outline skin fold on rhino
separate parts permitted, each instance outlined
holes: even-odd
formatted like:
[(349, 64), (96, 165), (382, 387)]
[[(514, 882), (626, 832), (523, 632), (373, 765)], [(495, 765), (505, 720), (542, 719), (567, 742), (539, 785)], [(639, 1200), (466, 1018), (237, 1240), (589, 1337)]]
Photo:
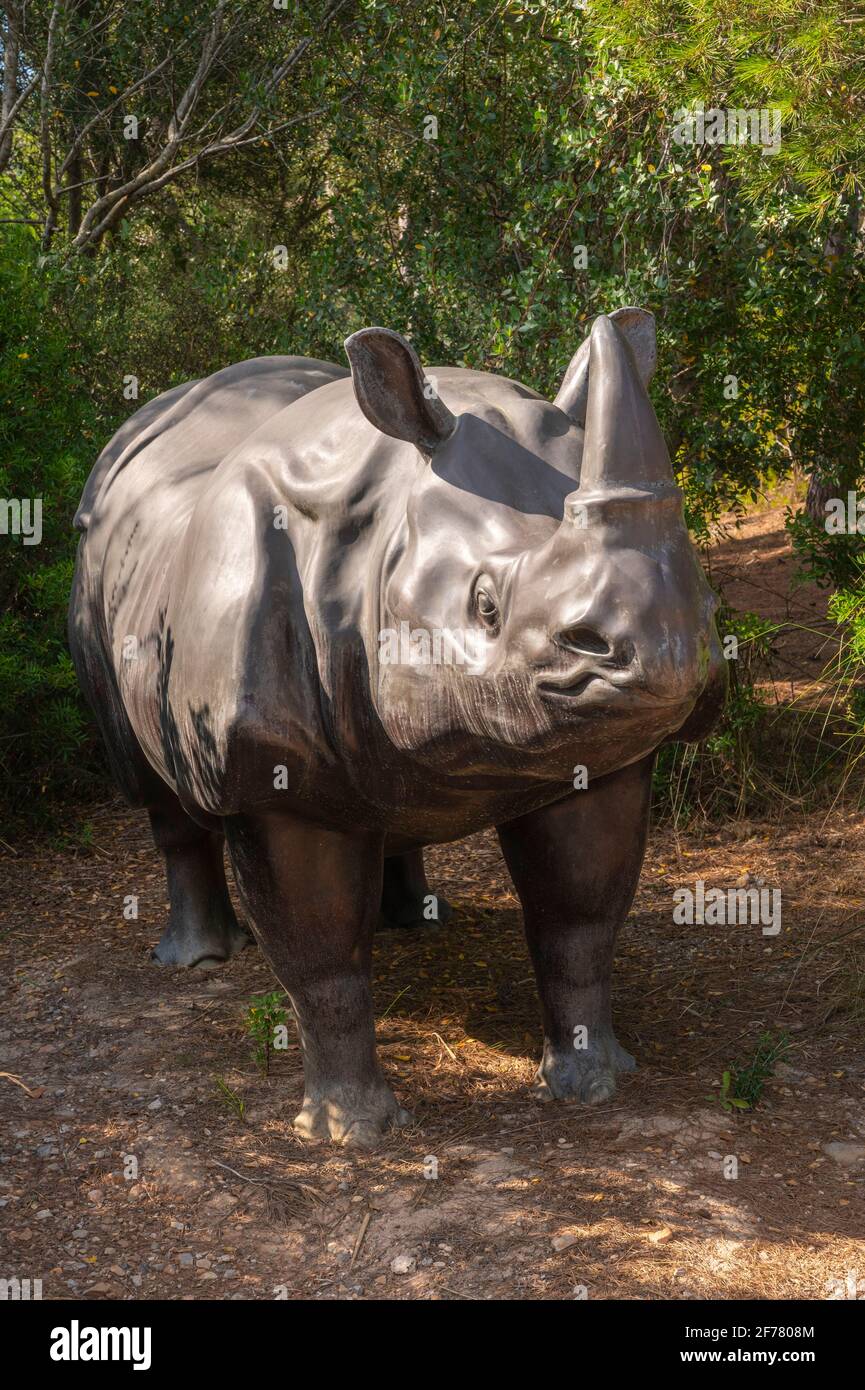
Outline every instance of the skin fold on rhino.
[(76, 519), (81, 536), (70, 608), (70, 644), (81, 684), (98, 721), (116, 779), (129, 802), (147, 808), (167, 872), (171, 913), (155, 955), (164, 964), (189, 966), (228, 959), (247, 939), (232, 913), (222, 862), (226, 844), (250, 925), (294, 1004), (304, 1062), (305, 1098), (295, 1126), (301, 1133), (367, 1147), (390, 1125), (409, 1121), (377, 1066), (370, 979), (372, 937), (380, 912), (393, 924), (423, 921), (432, 902), (423, 869), (422, 848), (495, 826), (523, 908), (543, 1016), (544, 1048), (535, 1086), (540, 1097), (598, 1102), (613, 1094), (616, 1072), (634, 1066), (611, 1029), (610, 978), (615, 937), (633, 898), (645, 848), (654, 753), (665, 740), (704, 737), (722, 705), (727, 675), (713, 618), (715, 604), (689, 538), (666, 447), (645, 389), (655, 365), (654, 321), (645, 311), (626, 309), (597, 319), (569, 367), (554, 404), (515, 381), (465, 369), (423, 369), (408, 342), (388, 329), (366, 328), (346, 341), (351, 370), (303, 358), (257, 358), (167, 392), (138, 411), (107, 446), (90, 475)]

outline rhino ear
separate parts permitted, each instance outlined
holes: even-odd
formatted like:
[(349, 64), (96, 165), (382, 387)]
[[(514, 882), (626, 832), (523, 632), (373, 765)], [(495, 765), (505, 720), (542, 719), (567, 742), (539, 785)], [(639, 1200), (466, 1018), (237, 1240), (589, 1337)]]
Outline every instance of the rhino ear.
[(424, 376), (421, 365), (411, 345), (398, 333), (379, 327), (370, 327), (356, 332), (344, 342), (350, 363), (355, 393), (359, 405), (367, 419), (384, 434), (413, 443), (424, 453), (433, 453), (452, 434), (456, 424), (455, 417), (439, 398), (432, 385)]
[[(641, 382), (647, 387), (655, 371), (657, 360), (656, 333), (654, 316), (650, 312), (634, 307), (626, 307), (614, 311), (609, 317), (626, 339), (631, 349)], [(565, 373), (555, 403), (579, 425), (585, 427), (588, 397), (589, 335), (573, 357)]]

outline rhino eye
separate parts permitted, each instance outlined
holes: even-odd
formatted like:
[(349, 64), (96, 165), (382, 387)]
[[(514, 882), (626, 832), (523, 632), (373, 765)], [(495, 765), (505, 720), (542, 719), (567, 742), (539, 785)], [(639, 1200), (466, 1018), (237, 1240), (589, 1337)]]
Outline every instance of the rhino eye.
[(499, 617), (499, 610), (497, 602), (487, 589), (480, 587), (476, 591), (475, 600), (477, 611), (482, 620), (487, 626), (494, 627), (498, 625)]

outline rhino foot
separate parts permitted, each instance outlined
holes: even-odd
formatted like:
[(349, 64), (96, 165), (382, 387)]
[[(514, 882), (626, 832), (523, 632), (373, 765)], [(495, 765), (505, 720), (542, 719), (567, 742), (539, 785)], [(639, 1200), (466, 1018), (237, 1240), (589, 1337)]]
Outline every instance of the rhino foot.
[(224, 964), (252, 943), (252, 939), (232, 915), (231, 919), (206, 924), (202, 927), (191, 928), (188, 924), (178, 925), (170, 921), (150, 958), (160, 965), (192, 969), (209, 969)]
[(330, 1139), (344, 1147), (369, 1150), (377, 1147), (378, 1142), (388, 1129), (405, 1127), (413, 1122), (413, 1117), (401, 1107), (390, 1089), (382, 1082), (374, 1088), (361, 1090), (357, 1087), (344, 1088), (338, 1092), (316, 1099), (305, 1097), (302, 1108), (292, 1124), (295, 1132), (306, 1138)]
[(532, 1087), (532, 1095), (539, 1101), (579, 1101), (585, 1104), (598, 1104), (610, 1099), (615, 1093), (617, 1072), (636, 1070), (636, 1061), (609, 1032), (600, 1036), (585, 1049), (557, 1049), (546, 1043), (543, 1056)]

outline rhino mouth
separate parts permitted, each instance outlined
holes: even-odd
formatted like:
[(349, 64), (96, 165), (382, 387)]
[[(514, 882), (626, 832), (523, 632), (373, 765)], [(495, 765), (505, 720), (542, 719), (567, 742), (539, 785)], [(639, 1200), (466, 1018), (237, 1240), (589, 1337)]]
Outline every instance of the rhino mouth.
[(539, 681), (537, 687), (540, 692), (548, 697), (564, 699), (573, 699), (584, 693), (593, 684), (600, 681), (609, 685), (605, 678), (594, 672), (587, 672), (574, 679), (560, 680), (548, 679)]
[(596, 671), (585, 671), (576, 676), (548, 677), (538, 681), (536, 688), (543, 698), (559, 701), (574, 701), (590, 692), (609, 698), (620, 698), (630, 695), (639, 697), (641, 702), (651, 708), (661, 709), (678, 706), (682, 704), (680, 697), (666, 696), (649, 690), (642, 681), (631, 672), (616, 671), (609, 675)]

